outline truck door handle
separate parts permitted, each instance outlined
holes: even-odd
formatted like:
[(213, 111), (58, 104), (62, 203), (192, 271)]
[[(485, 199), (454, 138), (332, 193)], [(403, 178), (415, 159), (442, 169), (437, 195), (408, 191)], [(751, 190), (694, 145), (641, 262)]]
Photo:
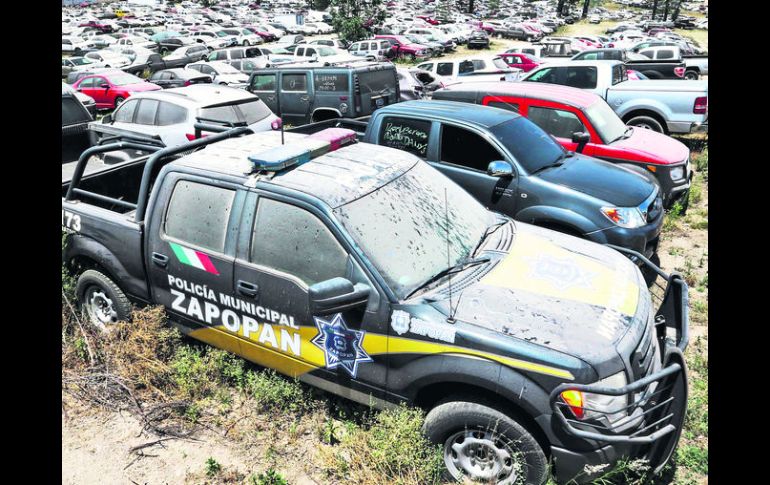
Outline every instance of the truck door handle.
[(256, 297), (259, 293), (259, 289), (258, 285), (248, 282), (242, 280), (238, 280), (236, 285), (238, 293), (248, 296), (252, 297)]
[(308, 101), (309, 99), (309, 97), (307, 96), (302, 96), (301, 95), (300, 100), (304, 102), (304, 101)]
[(152, 256), (152, 261), (158, 266), (162, 267), (166, 267), (168, 263), (169, 258), (166, 256), (162, 254), (153, 251)]

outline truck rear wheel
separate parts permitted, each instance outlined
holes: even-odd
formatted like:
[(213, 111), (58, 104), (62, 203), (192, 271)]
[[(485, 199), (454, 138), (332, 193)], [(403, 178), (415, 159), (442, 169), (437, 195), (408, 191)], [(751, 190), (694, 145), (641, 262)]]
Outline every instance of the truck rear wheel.
[(626, 124), (630, 126), (637, 126), (641, 128), (649, 129), (661, 133), (666, 133), (662, 125), (659, 121), (654, 118), (650, 116), (641, 115), (639, 116), (635, 116), (627, 121)]
[(105, 331), (109, 326), (121, 321), (129, 320), (131, 311), (131, 305), (128, 299), (121, 289), (107, 276), (97, 270), (87, 270), (79, 276), (76, 288), (76, 293), (81, 307), (85, 312), (92, 324), (99, 329)]
[(687, 70), (684, 75), (685, 80), (698, 80), (699, 78), (699, 74), (697, 71), (691, 70)]
[(533, 435), (509, 416), (485, 404), (475, 402), (471, 399), (458, 397), (444, 402), (433, 408), (427, 415), (424, 426), (425, 435), (433, 442), (442, 446), (446, 473), (454, 480), (460, 480), (465, 476), (475, 481), (500, 485), (525, 484), (539, 485), (545, 482), (547, 475), (547, 460), (542, 448)]

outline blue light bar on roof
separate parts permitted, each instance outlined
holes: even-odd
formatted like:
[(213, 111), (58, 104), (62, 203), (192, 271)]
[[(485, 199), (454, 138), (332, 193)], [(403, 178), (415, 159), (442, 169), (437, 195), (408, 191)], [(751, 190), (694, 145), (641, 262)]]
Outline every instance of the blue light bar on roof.
[(272, 172), (279, 171), (292, 166), (300, 165), (309, 161), (311, 157), (311, 150), (305, 146), (287, 145), (284, 145), (249, 156), (249, 161), (253, 164), (256, 171), (265, 171)]

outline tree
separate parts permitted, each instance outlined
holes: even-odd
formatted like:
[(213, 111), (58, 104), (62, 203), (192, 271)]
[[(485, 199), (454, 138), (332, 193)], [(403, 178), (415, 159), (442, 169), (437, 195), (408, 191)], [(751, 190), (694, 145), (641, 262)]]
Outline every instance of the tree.
[(385, 20), (385, 11), (382, 5), (382, 0), (331, 0), (331, 5), (335, 8), (332, 14), (332, 23), (339, 34), (341, 39), (353, 42), (367, 37), (371, 35), (371, 30)]
[(653, 0), (652, 13), (652, 20), (654, 21), (655, 19), (659, 0)]
[(590, 4), (590, 0), (584, 0), (584, 3), (581, 18), (585, 18), (587, 17)]
[(557, 15), (562, 16), (564, 16), (564, 12), (565, 0), (558, 0), (557, 9)]

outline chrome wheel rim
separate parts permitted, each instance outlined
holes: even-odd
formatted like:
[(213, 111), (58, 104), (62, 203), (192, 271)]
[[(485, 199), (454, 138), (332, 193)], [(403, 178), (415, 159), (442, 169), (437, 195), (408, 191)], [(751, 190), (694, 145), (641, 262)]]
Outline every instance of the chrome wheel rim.
[(118, 320), (118, 315), (113, 302), (103, 290), (95, 286), (91, 286), (86, 292), (85, 299), (86, 314), (87, 313), (91, 322), (100, 329), (105, 329), (107, 325), (115, 324)]
[(521, 473), (522, 464), (518, 453), (501, 434), (490, 430), (466, 429), (452, 434), (444, 443), (444, 459), (446, 467), (454, 479), (459, 480), (466, 476), (472, 480), (501, 485), (516, 484)]

